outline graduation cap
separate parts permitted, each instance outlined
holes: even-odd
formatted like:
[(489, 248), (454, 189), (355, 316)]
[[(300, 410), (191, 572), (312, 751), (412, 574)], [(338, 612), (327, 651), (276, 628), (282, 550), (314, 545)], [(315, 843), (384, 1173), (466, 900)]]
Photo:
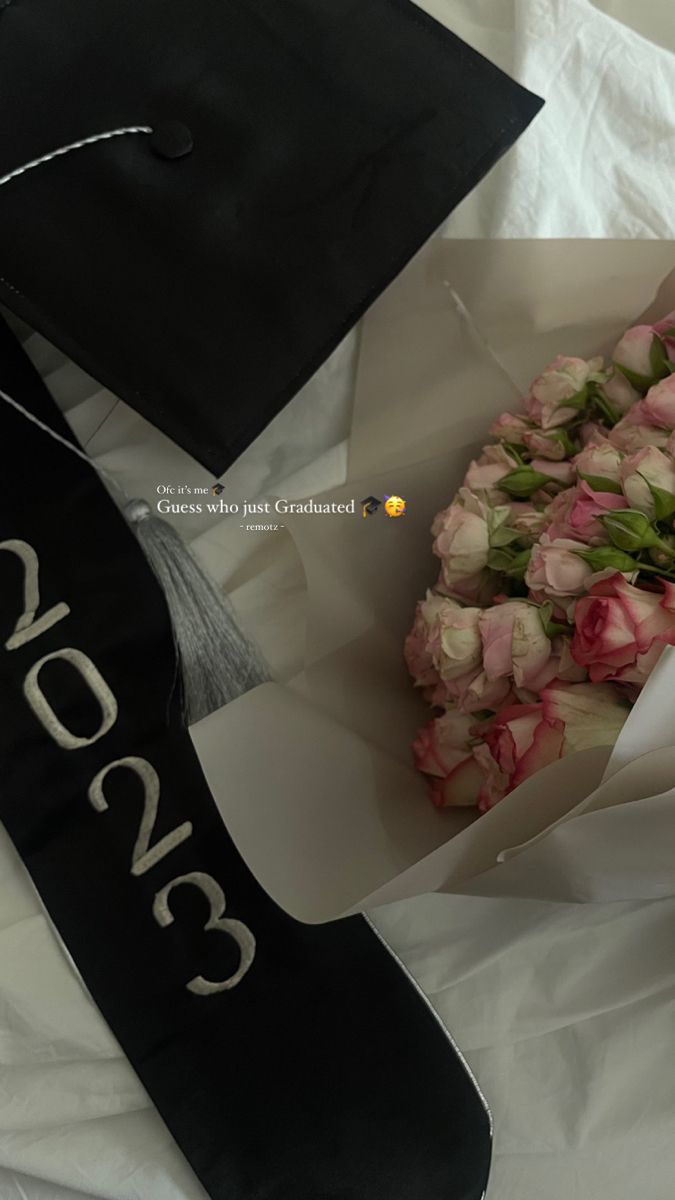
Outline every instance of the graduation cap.
[(372, 301), (525, 127), (542, 103), (407, 0), (251, 0), (232, 5), (217, 0), (96, 0), (34, 0), (29, 4), (8, 1), (0, 7), (2, 46), (0, 154), (0, 300), (219, 476), (321, 364)]
[(381, 505), (381, 501), (372, 495), (365, 498), (361, 501), (363, 517), (374, 514)]

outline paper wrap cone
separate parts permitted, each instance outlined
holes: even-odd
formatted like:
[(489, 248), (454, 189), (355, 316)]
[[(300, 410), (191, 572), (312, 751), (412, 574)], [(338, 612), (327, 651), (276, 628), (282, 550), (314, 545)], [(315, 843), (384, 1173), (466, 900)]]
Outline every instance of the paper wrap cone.
[[(363, 330), (350, 447), (348, 483), (313, 499), (319, 503), (355, 500), (356, 514), (283, 514), (276, 519), (291, 531), (308, 588), (305, 670), (290, 681), (258, 687), (190, 730), (206, 776), (232, 837), (260, 882), (280, 905), (299, 919), (315, 923), (433, 890), (584, 901), (650, 898), (675, 893), (672, 841), (675, 792), (675, 713), (664, 703), (675, 685), (675, 654), (668, 650), (641, 696), (610, 759), (610, 748), (593, 749), (562, 759), (528, 780), (480, 819), (474, 809), (434, 810), (423, 780), (411, 764), (410, 742), (429, 714), (403, 667), (402, 646), (418, 600), (437, 577), (429, 530), (434, 513), (448, 504), (496, 414), (512, 406), (532, 377), (558, 353), (588, 356), (607, 351), (643, 311), (654, 318), (675, 307), (675, 242), (453, 242), (438, 240), (431, 242), (373, 308)], [(392, 494), (406, 498), (405, 517), (361, 516), (361, 499)]]

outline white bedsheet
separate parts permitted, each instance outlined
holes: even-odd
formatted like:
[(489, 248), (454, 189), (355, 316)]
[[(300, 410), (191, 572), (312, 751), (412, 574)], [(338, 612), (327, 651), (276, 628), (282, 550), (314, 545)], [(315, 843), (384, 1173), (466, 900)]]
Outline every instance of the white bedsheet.
[[(675, 1175), (675, 1074), (669, 1064), (675, 992), (675, 902), (667, 900), (640, 906), (569, 906), (430, 896), (379, 911), (377, 925), (416, 975), (464, 1051), (489, 1101), (495, 1120), (495, 1158), (489, 1200), (671, 1200)], [(675, 136), (675, 63), (663, 45), (675, 46), (671, 0), (517, 0), (425, 0), (423, 6), (549, 101), (518, 146), (447, 222), (447, 236), (562, 236), (673, 237), (672, 167)], [(61, 951), (8, 839), (0, 837), (0, 1200), (203, 1200), (204, 1195)], [(351, 338), (229, 473), (225, 481), (232, 494), (308, 494), (344, 477), (355, 338)], [(101, 464), (120, 475), (128, 492), (149, 495), (158, 480), (201, 481), (203, 473), (155, 430), (76, 370), (39, 338), (29, 347), (80, 437)], [(196, 551), (219, 579), (226, 580), (242, 615), (259, 631), (262, 617), (249, 603), (262, 556), (244, 536), (196, 522), (187, 527)], [(291, 561), (279, 556), (268, 581), (283, 594), (279, 621), (294, 615), (301, 630), (302, 600)], [(274, 621), (266, 618), (261, 638), (277, 672), (290, 675), (297, 664), (301, 639), (279, 646)]]

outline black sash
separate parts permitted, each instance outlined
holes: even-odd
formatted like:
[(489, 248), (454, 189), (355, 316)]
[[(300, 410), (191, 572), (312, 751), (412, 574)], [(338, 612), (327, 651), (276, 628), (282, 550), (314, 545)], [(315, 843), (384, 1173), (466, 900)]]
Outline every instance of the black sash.
[[(93, 470), (0, 400), (0, 814), (89, 990), (184, 1153), (213, 1200), (481, 1200), (491, 1155), (488, 1117), (468, 1074), (428, 1005), (361, 917), (312, 928), (287, 917), (257, 885), (230, 840), (208, 791), (181, 717), (171, 634), (164, 601), (135, 539)], [(0, 323), (0, 386), (63, 435), (68, 428), (6, 327)]]
[(366, 308), (529, 123), (542, 103), (407, 0), (10, 0), (0, 11), (0, 176), (58, 147), (119, 126), (151, 126), (156, 136), (123, 136), (71, 153), (18, 177), (0, 189), (0, 299), (217, 475), (227, 467), (312, 374)]

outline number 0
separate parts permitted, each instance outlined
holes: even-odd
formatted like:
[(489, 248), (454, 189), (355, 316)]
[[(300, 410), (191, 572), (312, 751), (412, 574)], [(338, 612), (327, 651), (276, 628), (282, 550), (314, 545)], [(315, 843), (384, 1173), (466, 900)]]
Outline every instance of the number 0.
[[(24, 682), (24, 694), (35, 715), (60, 747), (71, 750), (90, 745), (98, 740), (112, 727), (117, 717), (118, 709), (115, 696), (90, 658), (78, 649), (67, 647), (43, 656), (29, 669)], [(90, 688), (101, 708), (101, 721), (98, 730), (92, 736), (84, 737), (73, 734), (59, 719), (44, 695), (39, 684), (40, 671), (48, 661), (62, 660), (72, 664)]]

